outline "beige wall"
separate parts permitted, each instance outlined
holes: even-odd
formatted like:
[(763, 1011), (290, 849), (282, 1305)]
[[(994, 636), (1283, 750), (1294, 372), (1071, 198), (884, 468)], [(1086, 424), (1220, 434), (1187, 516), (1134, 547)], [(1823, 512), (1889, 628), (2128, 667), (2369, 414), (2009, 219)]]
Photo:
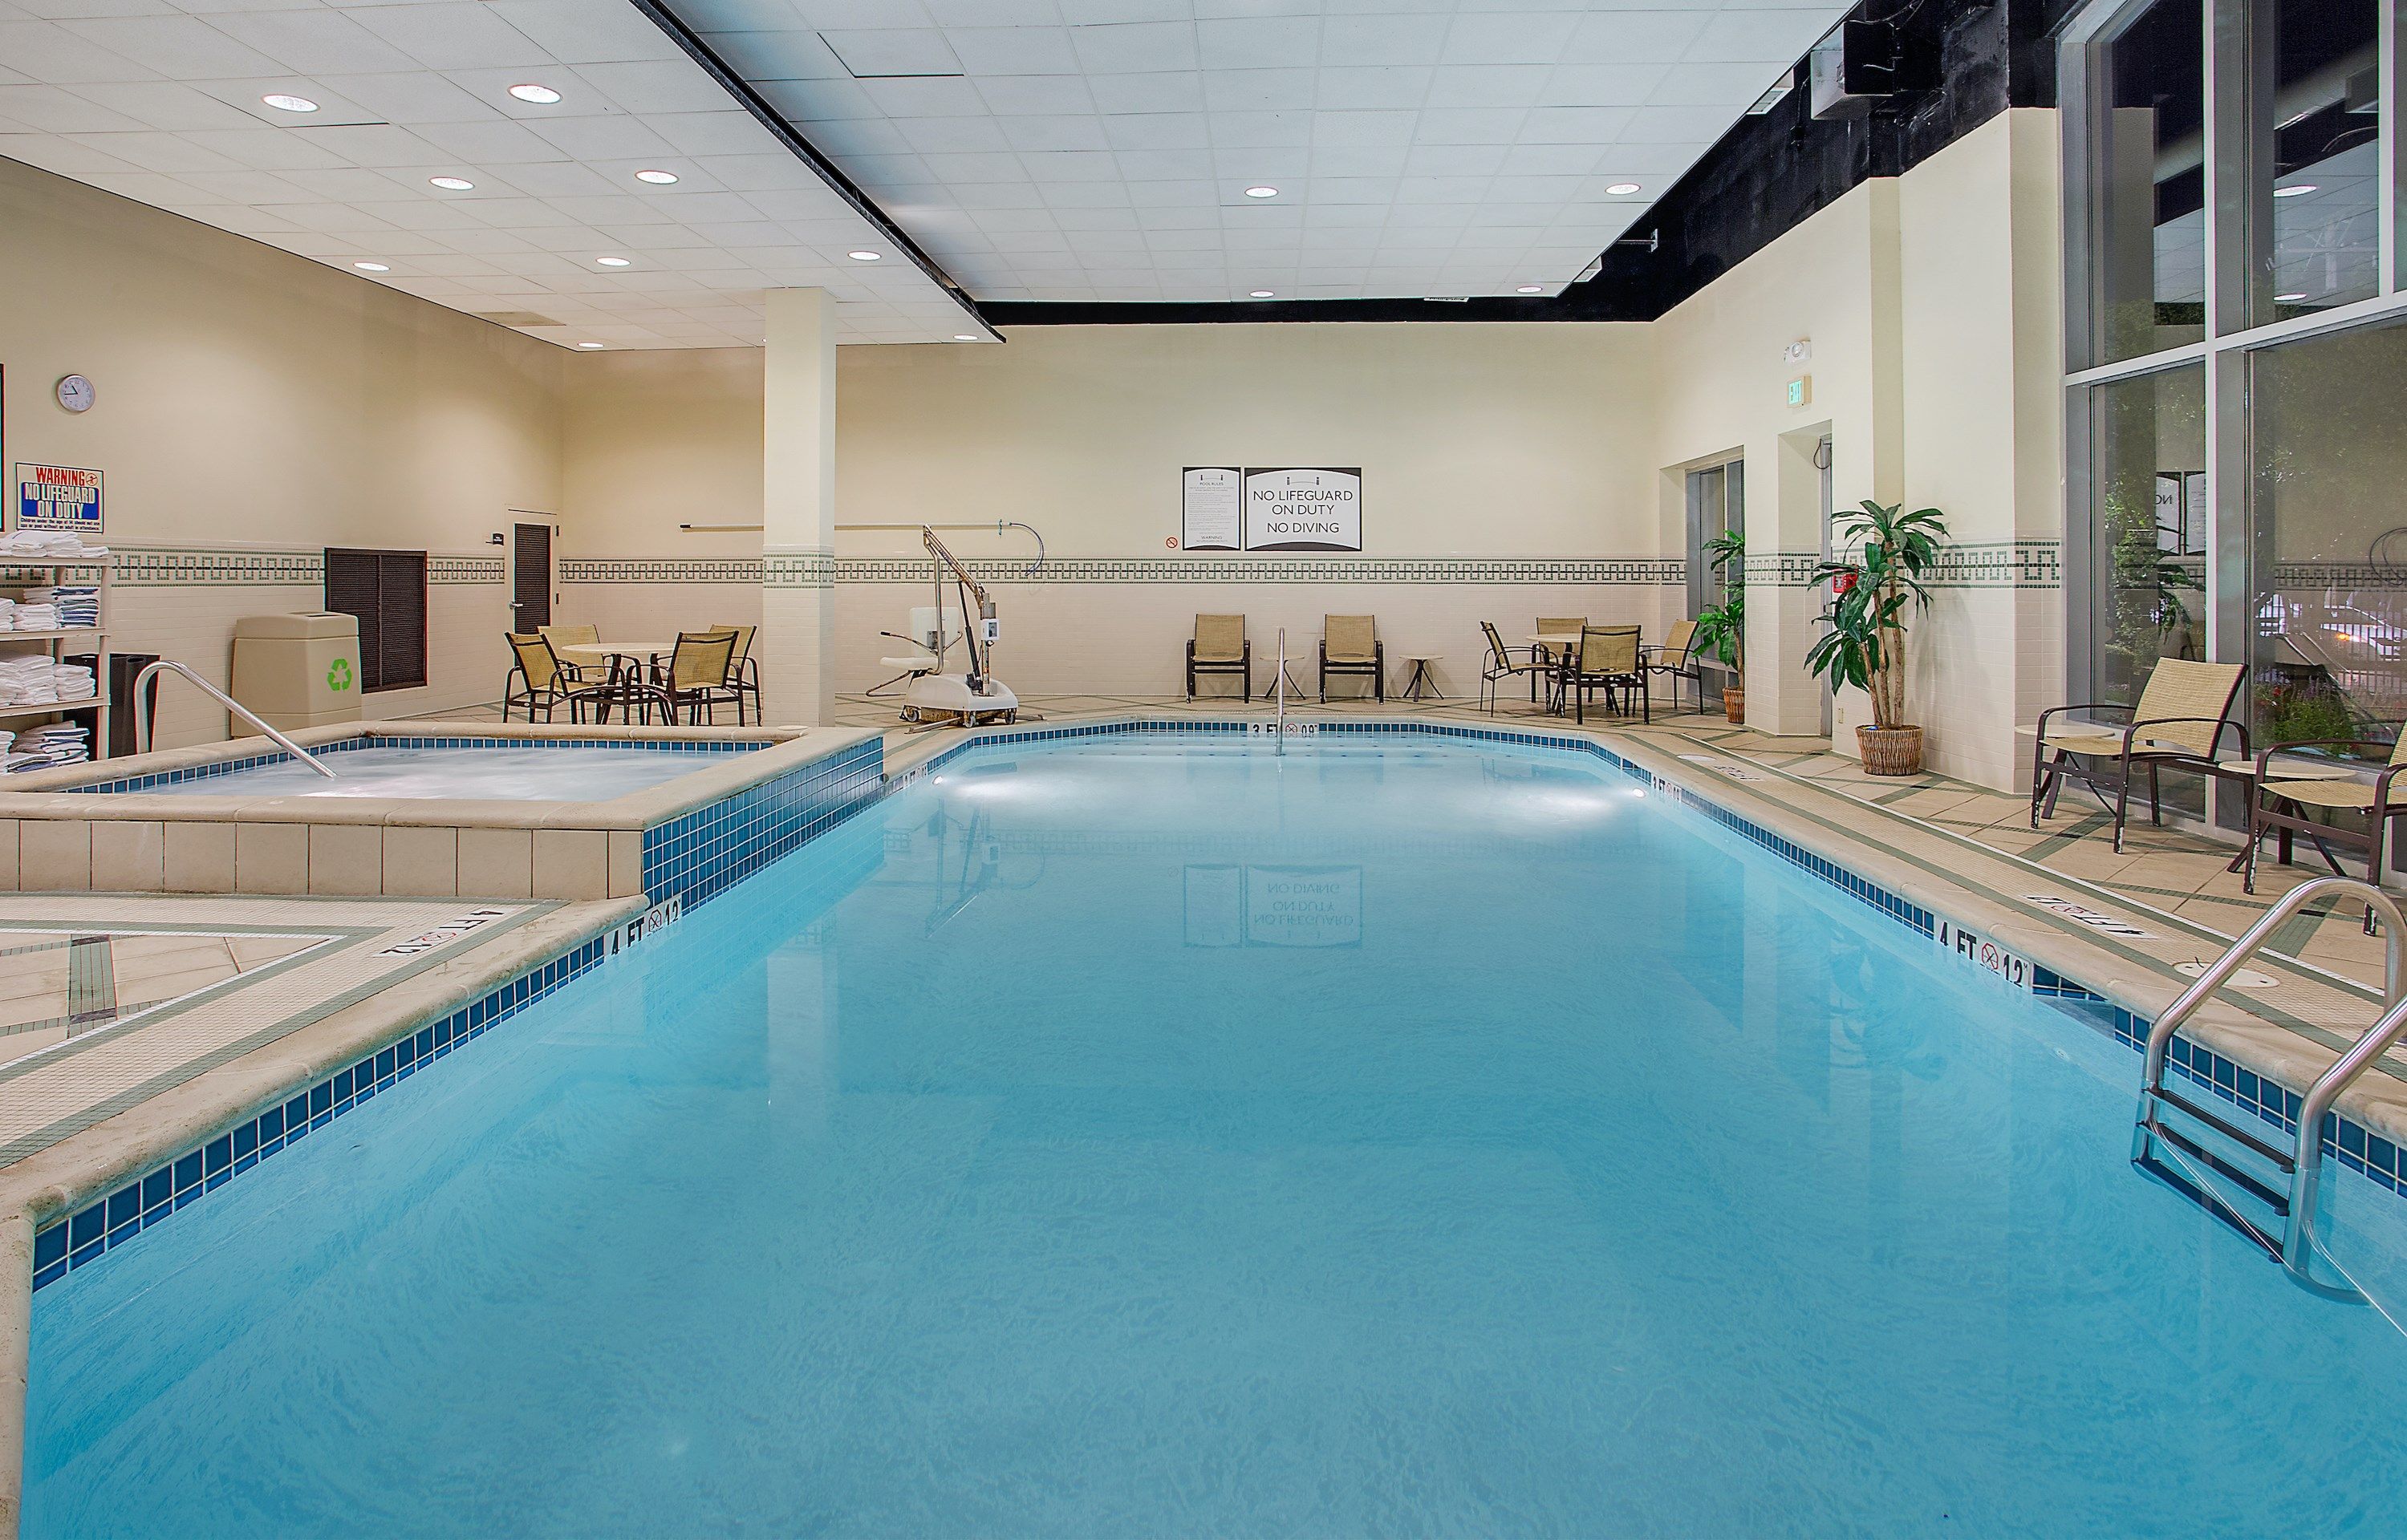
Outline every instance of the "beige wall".
[[(1900, 178), (1865, 182), (1655, 323), (1662, 382), (1657, 453), (1664, 548), (1682, 548), (1681, 466), (1741, 452), (1746, 461), (1749, 552), (1749, 721), (1773, 731), (1810, 733), (1821, 725), (1822, 689), (1802, 666), (1827, 591), (1797, 581), (1822, 544), (1821, 488), (1809, 452), (1822, 432), (1832, 437), (1832, 502), (1843, 511), (1867, 499), (1942, 508), (1960, 556), (1915, 632), (1908, 696), (1934, 768), (1993, 785), (2014, 785), (2021, 772), (2013, 728), (2062, 697), (2062, 598), (2050, 578), (2062, 526), (2059, 176), (2055, 113), (2020, 109), (1990, 121)], [(1852, 726), (1870, 720), (1868, 701), (1844, 691), (1831, 711), (1838, 748), (1852, 753)], [(1800, 374), (1811, 378), (1811, 400), (1789, 407), (1783, 387)], [(1810, 360), (1787, 363), (1782, 350), (1808, 339)]]
[[(1005, 626), (998, 671), (1027, 693), (1162, 694), (1178, 688), (1180, 643), (1198, 610), (1241, 610), (1264, 651), (1278, 626), (1308, 656), (1324, 613), (1376, 613), (1392, 654), (1438, 652), (1450, 688), (1471, 688), (1483, 617), (1517, 640), (1540, 613), (1664, 626), (1685, 612), (1682, 468), (1736, 452), (1747, 460), (1753, 720), (1787, 732), (1818, 728), (1822, 692), (1800, 666), (1822, 597), (1797, 577), (1820, 546), (1821, 495), (1813, 445), (1831, 435), (1835, 497), (1938, 503), (1967, 547), (1995, 554), (2052, 542), (2060, 525), (2057, 162), (2052, 113), (2012, 112), (1902, 177), (1865, 183), (1652, 325), (1372, 325), (1028, 328), (1004, 345), (843, 348), (838, 366), (836, 683), (854, 691), (883, 676), (884, 639), (928, 593), (914, 532), (862, 526), (937, 523), (962, 556), (991, 563)], [(750, 350), (570, 354), (230, 236), (22, 168), (0, 164), (0, 281), (44, 303), (0, 310), (14, 457), (105, 469), (114, 541), (312, 551), (328, 543), (406, 544), (471, 558), (435, 595), (437, 685), (380, 707), (427, 710), (495, 695), (506, 596), (489, 535), (524, 508), (558, 514), (563, 616), (644, 636), (762, 615), (757, 529), (686, 531), (681, 524), (758, 525), (762, 493), (762, 354)], [(2014, 776), (2011, 729), (2061, 677), (2059, 596), (1995, 573), (1949, 583), (1924, 629), (1914, 694), (1938, 767), (2003, 784)], [(1175, 549), (1181, 465), (1232, 462), (1361, 465), (1365, 553), (1356, 558), (1189, 557)], [(316, 603), (314, 583), (285, 579), (125, 590), (121, 645), (169, 651), (221, 670), (233, 615)], [(49, 403), (49, 382), (72, 368), (95, 378), (102, 405), (80, 420)], [(1035, 525), (1052, 559), (1034, 578), (1018, 573), (1033, 543), (998, 519)], [(170, 738), (207, 731), (207, 713), (179, 705)], [(1811, 400), (1788, 406), (1785, 385), (1810, 375)], [(1842, 742), (1861, 703), (1838, 702)]]
[[(316, 554), (328, 544), (377, 544), (493, 558), (487, 536), (507, 526), (509, 507), (555, 507), (560, 494), (559, 349), (288, 254), (7, 161), (0, 161), (0, 366), (6, 366), (6, 459), (99, 468), (106, 475), (106, 537), (114, 548)], [(236, 567), (207, 582), (127, 581), (118, 591), (112, 646), (173, 656), (223, 683), (235, 615), (322, 604), (321, 588)], [(397, 715), (497, 694), (506, 594), (498, 576), (437, 584), (431, 597), (431, 687), (372, 697), (376, 710)], [(220, 734), (222, 718), (170, 686), (162, 693), (161, 741), (174, 743)], [(93, 380), (98, 404), (79, 417), (56, 406), (52, 384), (72, 371)]]

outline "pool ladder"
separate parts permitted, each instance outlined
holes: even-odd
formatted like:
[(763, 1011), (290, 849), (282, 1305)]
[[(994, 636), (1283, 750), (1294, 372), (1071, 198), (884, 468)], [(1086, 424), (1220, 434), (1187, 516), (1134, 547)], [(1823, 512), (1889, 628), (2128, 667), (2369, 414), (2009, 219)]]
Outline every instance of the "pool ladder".
[[(2132, 1149), (2133, 1163), (2187, 1194), (2258, 1244), (2302, 1285), (2328, 1296), (2362, 1301), (2366, 1296), (2353, 1285), (2332, 1286), (2311, 1277), (2324, 1158), (2324, 1121), (2338, 1097), (2407, 1032), (2407, 998), (2401, 998), (2402, 976), (2407, 976), (2407, 917), (2382, 889), (2359, 879), (2333, 876), (2311, 880), (2283, 897), (2233, 943), (2155, 1021), (2149, 1033)], [(2165, 1083), (2170, 1043), (2181, 1024), (2286, 922), (2314, 901), (2327, 897), (2357, 901), (2384, 922), (2386, 958), (2383, 1013), (2371, 1027), (2313, 1082), (2300, 1105), (2294, 1145), (2286, 1150)], [(2193, 1134), (2166, 1123), (2169, 1108), (2270, 1164), (2279, 1176), (2271, 1180), (2240, 1166)], [(2248, 1216), (2187, 1166), (2192, 1159), (2263, 1203), (2281, 1221), (2279, 1236)]]
[(130, 694), (129, 707), (135, 713), (137, 754), (147, 754), (150, 748), (150, 713), (142, 710), (146, 692), (155, 699), (157, 676), (163, 671), (170, 672), (191, 683), (276, 743), (280, 748), (329, 780), (337, 778), (331, 769), (287, 736), (181, 663), (161, 658), (146, 666), (136, 677)]

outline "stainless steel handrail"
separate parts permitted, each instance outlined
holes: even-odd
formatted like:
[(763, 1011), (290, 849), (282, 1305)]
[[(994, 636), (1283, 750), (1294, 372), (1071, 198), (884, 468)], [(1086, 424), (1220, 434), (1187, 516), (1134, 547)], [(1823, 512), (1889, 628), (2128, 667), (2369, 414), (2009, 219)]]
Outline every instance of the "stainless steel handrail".
[(1283, 756), (1285, 740), (1286, 689), (1288, 667), (1284, 643), (1284, 627), (1277, 629), (1277, 671), (1275, 690), (1275, 755)]
[(254, 728), (278, 746), (327, 779), (337, 779), (335, 772), (287, 736), (184, 665), (170, 659), (159, 659), (145, 667), (136, 677), (131, 692), (130, 708), (135, 714), (136, 752), (147, 754), (150, 748), (150, 713), (143, 709), (146, 690), (155, 697), (156, 676), (164, 671), (182, 677)]
[(2313, 879), (2282, 897), (2231, 944), (2152, 1024), (2147, 1042), (2132, 1154), (2136, 1162), (2149, 1157), (2155, 1137), (2170, 1042), (2182, 1024), (2286, 923), (2313, 901), (2329, 897), (2354, 899), (2384, 922), (2386, 947), (2384, 1012), (2372, 1027), (2314, 1082), (2302, 1102), (2290, 1165), (2290, 1191), (2280, 1255), (2285, 1267), (2310, 1283), (2311, 1231), (2319, 1196), (2323, 1155), (2320, 1123), (2341, 1094), (2387, 1049), (2407, 1035), (2407, 1001), (2401, 995), (2402, 979), (2407, 979), (2407, 913), (2377, 885), (2350, 877), (2330, 876)]

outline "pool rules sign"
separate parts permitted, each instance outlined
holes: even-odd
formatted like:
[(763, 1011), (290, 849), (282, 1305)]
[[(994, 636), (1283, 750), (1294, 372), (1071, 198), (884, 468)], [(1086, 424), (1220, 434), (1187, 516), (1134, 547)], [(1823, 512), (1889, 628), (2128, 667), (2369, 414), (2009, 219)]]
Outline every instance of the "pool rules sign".
[(1249, 551), (1361, 551), (1360, 500), (1360, 468), (1246, 468), (1244, 482), (1245, 546)]

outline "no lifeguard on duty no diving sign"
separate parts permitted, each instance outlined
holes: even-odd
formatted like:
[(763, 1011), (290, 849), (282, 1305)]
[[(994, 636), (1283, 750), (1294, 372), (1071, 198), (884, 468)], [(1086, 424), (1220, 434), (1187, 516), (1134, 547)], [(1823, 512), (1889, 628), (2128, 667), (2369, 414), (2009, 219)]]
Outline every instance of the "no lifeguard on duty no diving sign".
[(103, 532), (102, 473), (96, 470), (20, 463), (16, 467), (18, 491), (16, 527), (21, 530), (64, 530), (81, 536)]

